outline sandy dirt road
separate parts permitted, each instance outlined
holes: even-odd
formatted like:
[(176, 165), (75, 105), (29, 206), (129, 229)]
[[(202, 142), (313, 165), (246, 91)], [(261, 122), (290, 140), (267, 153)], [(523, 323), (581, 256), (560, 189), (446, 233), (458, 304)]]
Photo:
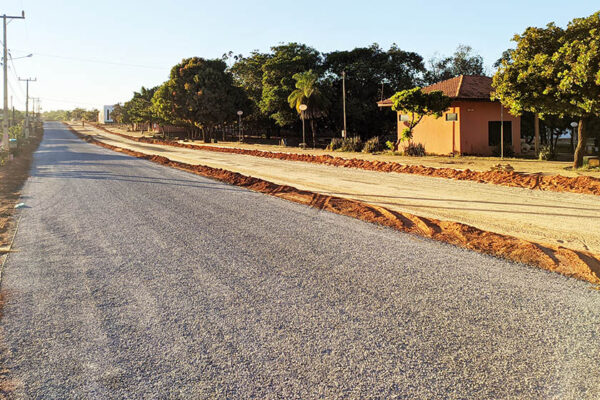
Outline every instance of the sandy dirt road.
[(460, 222), (485, 230), (509, 235), (537, 242), (600, 253), (600, 200), (598, 196), (537, 191), (464, 181), (459, 181), (406, 174), (387, 173), (332, 167), (323, 165), (254, 157), (250, 156), (179, 148), (137, 142), (87, 126), (83, 129), (75, 126), (81, 133), (94, 135), (96, 139), (109, 144), (149, 154), (156, 154), (178, 161), (220, 168), (315, 192), (359, 200), (398, 211), (413, 213), (420, 216)]

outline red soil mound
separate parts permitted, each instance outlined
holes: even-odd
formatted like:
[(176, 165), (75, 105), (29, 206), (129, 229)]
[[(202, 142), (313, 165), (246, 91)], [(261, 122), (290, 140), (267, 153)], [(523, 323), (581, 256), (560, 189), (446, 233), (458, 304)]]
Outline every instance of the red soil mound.
[(348, 159), (326, 155), (319, 156), (306, 154), (284, 153), (255, 150), (188, 144), (172, 141), (141, 137), (134, 137), (111, 131), (100, 125), (95, 125), (98, 129), (139, 142), (208, 151), (249, 155), (258, 157), (279, 159), (289, 161), (296, 161), (316, 163), (339, 167), (354, 168), (382, 172), (404, 173), (460, 180), (467, 180), (482, 183), (488, 183), (514, 187), (560, 192), (567, 192), (596, 195), (600, 195), (600, 179), (587, 176), (573, 177), (567, 177), (558, 175), (547, 176), (524, 174), (516, 172), (496, 171), (487, 171), (483, 172), (467, 170), (458, 170), (450, 168), (437, 168), (422, 166), (406, 165), (394, 162), (373, 161), (357, 159)]
[(97, 141), (91, 137), (82, 135), (72, 129), (75, 133), (89, 142), (134, 156), (211, 178), (298, 203), (393, 228), (402, 231), (445, 242), (472, 250), (536, 266), (600, 285), (600, 255), (532, 242), (505, 235), (484, 231), (471, 226), (459, 223), (419, 217), (411, 214), (397, 212), (381, 207), (370, 205), (362, 202), (314, 193), (283, 185), (279, 185), (260, 179), (225, 170), (203, 166), (196, 166), (170, 160), (161, 156), (151, 156), (138, 152), (120, 148)]

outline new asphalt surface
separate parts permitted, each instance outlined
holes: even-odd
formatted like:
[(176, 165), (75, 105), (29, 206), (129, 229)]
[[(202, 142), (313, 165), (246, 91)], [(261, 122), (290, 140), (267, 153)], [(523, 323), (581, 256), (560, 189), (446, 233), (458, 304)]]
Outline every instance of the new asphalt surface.
[(588, 284), (537, 269), (508, 262), (249, 191), (84, 143), (56, 122), (49, 124), (24, 191), (22, 217), (14, 248), (4, 268), (2, 290), (7, 298), (1, 323), (2, 363), (15, 389), (7, 396), (26, 399), (111, 398), (392, 398), (443, 399), (524, 398), (599, 399), (600, 395), (600, 293)]

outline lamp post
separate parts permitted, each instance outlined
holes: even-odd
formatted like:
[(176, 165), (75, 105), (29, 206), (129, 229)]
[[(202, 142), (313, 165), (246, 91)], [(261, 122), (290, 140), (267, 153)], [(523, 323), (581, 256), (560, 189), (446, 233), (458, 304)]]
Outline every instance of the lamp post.
[(241, 118), (243, 114), (243, 111), (239, 110), (238, 112), (237, 110), (238, 120), (239, 140), (241, 143), (243, 140), (241, 125)]
[(575, 130), (578, 126), (579, 125), (578, 123), (574, 121), (575, 122), (571, 122), (570, 125), (572, 127), (571, 138), (571, 149), (574, 153), (574, 144)]
[(299, 108), (301, 112), (302, 126), (302, 134), (303, 140), (300, 146), (302, 149), (306, 148), (305, 133), (305, 121), (304, 114), (308, 107), (304, 104), (300, 104)]

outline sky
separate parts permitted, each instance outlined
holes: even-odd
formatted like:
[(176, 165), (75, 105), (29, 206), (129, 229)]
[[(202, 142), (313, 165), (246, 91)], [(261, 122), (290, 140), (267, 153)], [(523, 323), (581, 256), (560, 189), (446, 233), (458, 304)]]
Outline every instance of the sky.
[[(486, 0), (453, 2), (433, 0), (425, 1), (382, 0), (372, 1), (304, 0), (300, 1), (178, 0), (115, 1), (29, 0), (3, 0), (0, 4), (0, 14), (18, 15), (25, 10), (25, 20), (13, 20), (8, 24), (7, 41), (13, 60), (9, 62), (9, 93), (17, 109), (25, 109), (25, 84), (16, 78), (38, 78), (30, 84), (30, 97), (40, 98), (43, 110), (69, 109), (80, 107), (89, 109), (126, 101), (142, 86), (153, 87), (167, 80), (171, 66), (188, 57), (216, 58), (231, 50), (236, 54), (247, 54), (253, 50), (268, 51), (271, 46), (287, 42), (305, 43), (322, 52), (351, 49), (377, 43), (386, 50), (394, 42), (403, 50), (418, 52), (427, 60), (435, 55), (451, 55), (459, 44), (469, 45), (483, 57), (489, 73), (493, 72), (492, 65), (505, 49), (513, 46), (511, 38), (531, 26), (544, 26), (551, 21), (563, 27), (573, 18), (589, 16), (600, 9), (598, 0), (508, 0), (497, 2)], [(31, 58), (18, 58), (33, 53)]]

